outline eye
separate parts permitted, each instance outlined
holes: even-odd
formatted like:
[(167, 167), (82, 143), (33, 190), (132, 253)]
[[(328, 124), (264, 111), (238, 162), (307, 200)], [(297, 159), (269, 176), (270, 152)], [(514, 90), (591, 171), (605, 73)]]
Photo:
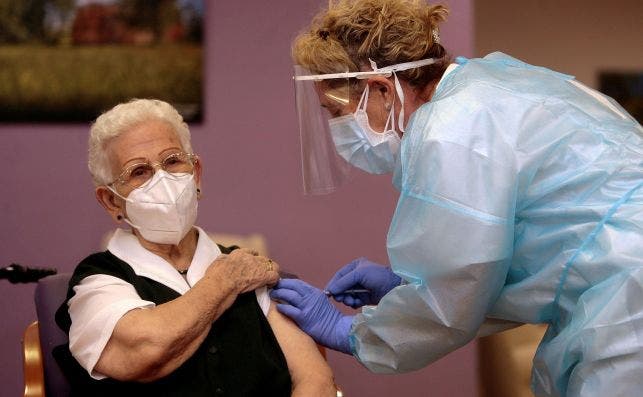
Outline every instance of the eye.
[(342, 116), (342, 110), (337, 107), (333, 106), (323, 105), (322, 106), (328, 113), (332, 118), (336, 118)]
[(168, 156), (163, 162), (162, 168), (167, 171), (173, 173), (177, 173), (190, 172), (192, 169), (192, 164), (190, 161), (189, 156), (184, 153), (178, 153)]
[(169, 157), (164, 161), (165, 166), (170, 165), (176, 164), (181, 162), (177, 155), (173, 155)]
[(180, 153), (176, 153), (169, 156), (163, 161), (163, 165), (166, 166), (171, 166), (183, 164), (187, 162), (187, 160), (184, 155)]
[(145, 164), (140, 164), (142, 165), (137, 165), (131, 168), (129, 175), (130, 178), (146, 178), (152, 175), (152, 169), (149, 165)]

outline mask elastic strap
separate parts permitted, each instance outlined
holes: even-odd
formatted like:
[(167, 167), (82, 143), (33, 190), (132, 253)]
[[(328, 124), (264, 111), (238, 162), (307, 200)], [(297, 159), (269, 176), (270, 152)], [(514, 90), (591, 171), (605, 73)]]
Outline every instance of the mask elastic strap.
[(395, 130), (395, 107), (394, 105), (395, 99), (394, 99), (388, 114), (386, 122), (384, 127), (384, 131), (382, 132), (386, 132), (391, 129)]
[[(396, 73), (396, 71), (406, 70), (428, 65), (435, 63), (438, 59), (432, 58), (417, 61), (413, 61), (382, 68), (378, 68), (376, 62), (369, 58), (370, 65), (373, 71), (381, 71), (392, 72), (394, 79), (396, 92), (401, 104), (401, 109), (398, 118), (398, 127), (401, 132), (405, 132), (404, 123), (404, 93)], [(395, 125), (394, 117), (392, 117), (392, 126)], [(394, 101), (392, 107), (392, 113), (394, 113)], [(388, 119), (387, 121), (387, 127), (388, 125)]]
[(123, 217), (124, 222), (125, 222), (133, 228), (136, 228), (134, 229), (140, 230), (140, 227), (136, 225), (125, 217)]
[(357, 107), (356, 111), (362, 109), (362, 103), (363, 105), (363, 109), (366, 110), (368, 99), (369, 91), (369, 87), (368, 82), (366, 82), (366, 86), (361, 97)]
[[(124, 197), (118, 193), (115, 189), (108, 185), (106, 185), (107, 188), (117, 196), (127, 202), (128, 200), (128, 198)], [(134, 228), (139, 229), (140, 229), (139, 226), (136, 225), (129, 221), (126, 216), (123, 215), (123, 220), (129, 225)]]
[[(405, 132), (404, 123), (404, 93), (398, 78), (395, 72), (393, 72), (395, 84), (396, 92), (401, 104), (401, 109), (398, 118), (398, 127), (401, 132)], [(394, 111), (394, 102), (391, 110)]]
[(384, 129), (384, 133), (385, 132), (389, 131), (389, 127), (390, 128), (394, 129), (395, 125), (395, 114), (394, 104), (390, 109)]
[[(366, 112), (366, 108), (368, 100), (369, 90), (368, 82), (358, 104), (356, 111), (362, 109)], [(395, 124), (395, 116), (394, 103), (388, 115), (384, 130), (384, 131), (388, 131), (389, 127), (394, 128)]]
[(105, 185), (108, 189), (109, 190), (117, 196), (122, 199), (126, 201), (128, 201), (128, 198), (124, 197), (121, 195), (113, 188), (109, 185)]
[[(118, 193), (115, 189), (108, 185), (106, 185), (107, 188), (117, 196), (127, 202), (128, 200), (128, 198), (124, 197)], [(133, 227), (138, 228), (138, 227), (131, 223), (127, 218), (128, 217), (123, 216), (123, 220), (128, 224)]]

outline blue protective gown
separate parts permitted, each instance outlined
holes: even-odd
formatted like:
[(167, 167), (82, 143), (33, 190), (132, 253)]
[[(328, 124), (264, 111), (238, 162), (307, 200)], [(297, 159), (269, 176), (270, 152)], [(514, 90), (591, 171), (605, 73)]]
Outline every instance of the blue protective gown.
[(643, 386), (643, 128), (614, 101), (576, 82), (573, 77), (526, 64), (499, 52), (480, 59), (466, 61), (441, 80), (431, 101), (414, 112), (404, 136), (393, 183), (401, 192), (386, 244), (393, 270), (407, 282), (388, 293), (377, 306), (365, 307), (352, 323), (351, 342), (355, 356), (373, 372), (394, 373), (419, 369), (474, 339), (485, 319), (550, 324), (534, 360), (532, 383), (537, 396), (627, 396), (640, 394)]

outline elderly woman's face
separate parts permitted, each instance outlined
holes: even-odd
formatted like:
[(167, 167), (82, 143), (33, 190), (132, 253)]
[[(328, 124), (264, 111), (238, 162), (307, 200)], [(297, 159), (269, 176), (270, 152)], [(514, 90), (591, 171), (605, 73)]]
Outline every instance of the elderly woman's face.
[[(134, 164), (145, 162), (149, 162), (153, 163), (162, 161), (170, 154), (183, 151), (178, 135), (168, 123), (158, 120), (149, 120), (134, 126), (112, 140), (108, 145), (109, 156), (112, 175), (117, 176), (130, 166)], [(119, 193), (127, 195), (132, 190), (124, 186), (119, 188)], [(195, 180), (198, 184), (199, 174), (195, 171)]]

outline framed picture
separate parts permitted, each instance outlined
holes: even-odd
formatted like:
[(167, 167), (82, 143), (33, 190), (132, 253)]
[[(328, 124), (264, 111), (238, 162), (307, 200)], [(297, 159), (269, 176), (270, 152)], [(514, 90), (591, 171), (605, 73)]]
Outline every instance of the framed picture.
[(188, 122), (201, 122), (203, 108), (203, 0), (42, 0), (24, 1), (0, 0), (0, 122), (88, 122), (116, 104), (135, 98), (155, 98), (164, 100), (174, 105)]
[(599, 90), (605, 94), (611, 97), (615, 100), (636, 119), (639, 123), (643, 123), (643, 72), (601, 72), (599, 75)]

